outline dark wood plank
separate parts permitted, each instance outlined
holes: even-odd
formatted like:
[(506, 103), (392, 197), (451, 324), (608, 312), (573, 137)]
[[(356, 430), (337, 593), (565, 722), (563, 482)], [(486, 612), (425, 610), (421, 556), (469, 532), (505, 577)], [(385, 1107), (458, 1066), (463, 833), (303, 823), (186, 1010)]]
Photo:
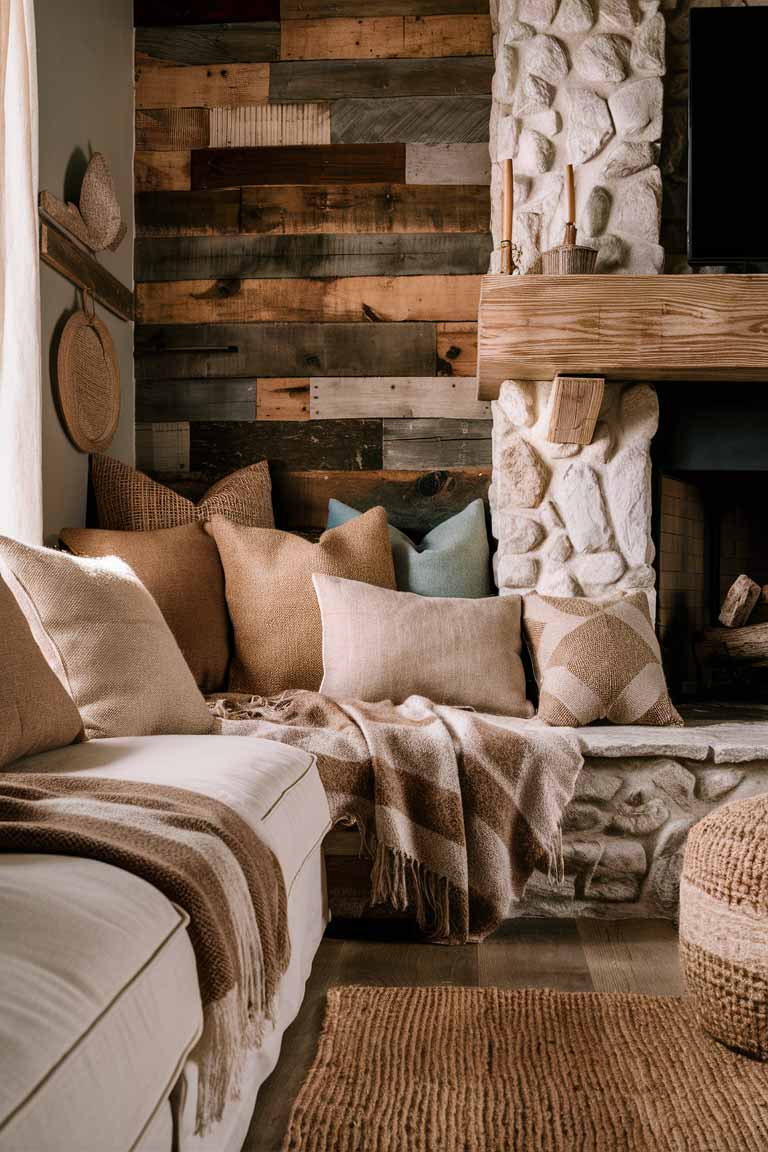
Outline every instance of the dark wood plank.
[(326, 525), (328, 500), (333, 497), (362, 511), (380, 505), (386, 508), (390, 521), (402, 530), (417, 539), (439, 523), (465, 508), (471, 501), (480, 498), (486, 501), (490, 479), (490, 468), (479, 469), (408, 472), (361, 471), (355, 472), (281, 472), (273, 477), (273, 500), (277, 525), (288, 530), (322, 529)]
[(190, 423), (190, 469), (212, 482), (247, 464), (266, 458), (277, 468), (363, 470), (381, 468), (381, 422), (377, 420), (328, 420), (330, 421), (198, 422)]
[(433, 60), (388, 60), (279, 62), (270, 66), (269, 100), (276, 102), (314, 100), (330, 100), (354, 97), (361, 98), (435, 96), (490, 95), (494, 59), (490, 56), (470, 57), (455, 57)]
[(136, 421), (149, 423), (185, 421), (254, 421), (257, 415), (257, 385), (255, 380), (206, 380), (202, 381), (170, 380), (161, 382), (139, 381), (136, 387)]
[(280, 0), (134, 0), (134, 26), (173, 26), (181, 24), (206, 24), (224, 22), (237, 23), (249, 23), (255, 21), (280, 21)]
[(246, 185), (297, 184), (377, 184), (383, 182), (405, 183), (405, 146), (401, 144), (341, 144), (309, 146), (279, 146), (244, 148), (202, 149), (192, 153), (191, 184), (193, 189), (225, 188)]
[(140, 239), (135, 244), (135, 277), (138, 282), (219, 279), (238, 280), (245, 279), (447, 275), (482, 275), (487, 269), (492, 247), (491, 237), (486, 234), (432, 234), (361, 235), (257, 236), (187, 237)]
[(304, 186), (300, 187), (273, 186), (242, 189), (242, 231), (248, 233), (313, 233), (488, 232), (490, 225), (490, 206), (488, 188), (484, 185), (438, 185), (377, 184), (373, 185)]
[[(40, 257), (48, 265), (80, 288), (86, 288), (95, 299), (112, 313), (124, 320), (132, 320), (134, 313), (133, 293), (102, 266), (94, 256), (80, 248), (59, 231), (44, 222), (41, 224)], [(434, 365), (434, 351), (431, 359)]]
[(219, 235), (240, 232), (241, 194), (240, 189), (223, 189), (214, 191), (164, 192), (149, 192), (136, 195), (134, 201), (136, 236), (155, 237), (177, 235)]
[(491, 103), (490, 96), (460, 97), (400, 97), (389, 99), (344, 99), (333, 102), (331, 106), (331, 139), (333, 143), (380, 142), (394, 142), (436, 144), (442, 143), (483, 142), (488, 141)]
[(460, 420), (423, 418), (419, 419), (384, 419), (383, 446), (384, 467), (388, 469), (414, 469), (485, 466), (491, 463), (491, 420)]
[(372, 323), (138, 326), (135, 331), (136, 376), (138, 380), (274, 377), (393, 375), (433, 375), (435, 362), (435, 324), (427, 322), (403, 322), (395, 326)]
[(185, 24), (172, 27), (136, 27), (135, 51), (157, 59), (183, 64), (204, 64), (246, 63), (278, 60), (280, 53), (280, 23), (275, 21), (232, 23)]
[(207, 147), (210, 136), (208, 109), (200, 107), (153, 109), (137, 109), (135, 119), (135, 146), (137, 150), (160, 151), (175, 151)]
[(519, 919), (506, 921), (499, 931), (479, 946), (479, 986), (516, 987), (554, 987), (568, 991), (591, 991), (593, 986), (587, 961), (575, 921), (567, 919)]
[[(479, 13), (487, 14), (489, 10), (489, 0), (281, 0), (281, 19), (350, 17), (388, 15), (438, 15)], [(151, 0), (144, 1), (151, 4)]]
[(429, 943), (412, 942), (407, 945), (398, 942), (356, 941), (349, 940), (343, 952), (338, 979), (340, 983), (367, 984), (386, 986), (423, 986), (449, 985), (476, 987), (478, 983), (478, 944), (470, 944), (442, 947)]

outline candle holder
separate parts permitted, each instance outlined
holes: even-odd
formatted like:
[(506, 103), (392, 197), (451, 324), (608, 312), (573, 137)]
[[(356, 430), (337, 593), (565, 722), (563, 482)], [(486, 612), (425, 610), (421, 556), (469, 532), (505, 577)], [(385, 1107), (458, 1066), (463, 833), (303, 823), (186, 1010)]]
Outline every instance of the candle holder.
[(597, 250), (589, 246), (577, 244), (577, 230), (575, 222), (575, 192), (573, 166), (569, 164), (566, 168), (567, 216), (562, 244), (542, 253), (541, 258), (542, 272), (546, 275), (559, 275), (590, 274), (594, 272), (597, 256)]

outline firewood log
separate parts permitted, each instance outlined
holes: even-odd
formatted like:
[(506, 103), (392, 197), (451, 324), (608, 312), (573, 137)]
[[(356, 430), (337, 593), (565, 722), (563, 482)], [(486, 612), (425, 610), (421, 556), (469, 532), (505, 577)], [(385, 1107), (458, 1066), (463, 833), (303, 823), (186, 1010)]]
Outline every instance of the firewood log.
[(738, 577), (729, 590), (722, 604), (719, 619), (720, 623), (727, 628), (737, 628), (746, 625), (752, 611), (761, 595), (761, 587), (747, 575), (743, 574)]

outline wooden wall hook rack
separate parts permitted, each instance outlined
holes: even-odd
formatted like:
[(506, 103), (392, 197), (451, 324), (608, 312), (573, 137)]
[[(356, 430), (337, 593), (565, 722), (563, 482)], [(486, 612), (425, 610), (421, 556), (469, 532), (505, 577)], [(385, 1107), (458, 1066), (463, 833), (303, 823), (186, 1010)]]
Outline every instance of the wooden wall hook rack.
[(66, 235), (43, 218), (41, 222), (40, 245), (40, 255), (42, 260), (82, 291), (86, 291), (109, 311), (124, 321), (132, 321), (134, 317), (134, 299), (133, 292), (103, 267), (92, 255), (81, 248)]

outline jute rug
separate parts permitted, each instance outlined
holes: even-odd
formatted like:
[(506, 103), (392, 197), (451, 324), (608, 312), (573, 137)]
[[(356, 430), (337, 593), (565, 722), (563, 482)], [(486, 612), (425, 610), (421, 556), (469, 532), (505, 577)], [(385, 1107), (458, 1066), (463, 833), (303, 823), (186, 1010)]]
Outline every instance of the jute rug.
[(685, 1001), (626, 994), (564, 993), (548, 990), (441, 988), (338, 987), (329, 992), (324, 1028), (315, 1061), (294, 1106), (283, 1152), (589, 1152), (757, 1152), (768, 1148), (768, 1066), (731, 1053), (700, 1032)]

